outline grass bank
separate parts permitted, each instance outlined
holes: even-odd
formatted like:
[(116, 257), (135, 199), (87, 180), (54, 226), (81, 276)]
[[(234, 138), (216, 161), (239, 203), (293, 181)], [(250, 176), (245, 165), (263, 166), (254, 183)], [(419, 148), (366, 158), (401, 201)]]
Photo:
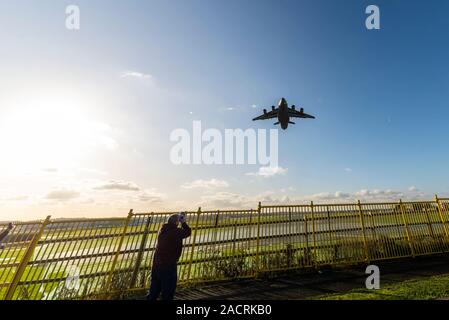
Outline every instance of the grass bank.
[(449, 274), (444, 275), (433, 276), (428, 278), (408, 280), (401, 283), (393, 284), (383, 286), (381, 285), (381, 289), (377, 290), (358, 289), (343, 293), (333, 294), (313, 298), (316, 300), (395, 300), (428, 300), (445, 298), (449, 298)]

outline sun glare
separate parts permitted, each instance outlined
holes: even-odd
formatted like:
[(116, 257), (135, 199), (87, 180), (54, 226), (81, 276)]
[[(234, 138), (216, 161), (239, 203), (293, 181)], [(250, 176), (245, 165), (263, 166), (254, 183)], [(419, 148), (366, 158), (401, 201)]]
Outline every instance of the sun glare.
[(0, 161), (1, 166), (4, 170), (26, 172), (52, 167), (67, 167), (74, 166), (80, 160), (87, 148), (96, 142), (98, 132), (104, 129), (93, 121), (89, 114), (89, 101), (80, 95), (59, 93), (55, 94), (41, 94), (21, 99), (17, 99), (1, 119), (0, 134), (3, 155)]

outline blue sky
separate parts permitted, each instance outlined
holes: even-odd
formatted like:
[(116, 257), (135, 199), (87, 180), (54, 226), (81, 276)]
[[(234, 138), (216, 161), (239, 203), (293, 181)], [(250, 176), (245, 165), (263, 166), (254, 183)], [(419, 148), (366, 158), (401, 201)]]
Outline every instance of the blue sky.
[[(434, 194), (449, 195), (446, 142), (449, 93), (448, 1), (292, 1), (217, 1), (190, 0), (186, 1), (3, 1), (0, 5), (1, 71), (0, 114), (4, 120), (21, 108), (19, 100), (46, 92), (40, 104), (50, 100), (66, 115), (66, 99), (80, 112), (79, 123), (94, 123), (96, 129), (82, 141), (75, 141), (72, 133), (60, 134), (61, 140), (38, 149), (58, 153), (58, 145), (67, 135), (73, 146), (58, 163), (50, 156), (16, 165), (18, 156), (33, 159), (36, 155), (20, 140), (22, 148), (11, 150), (1, 164), (0, 201), (1, 218), (14, 211), (27, 217), (49, 209), (57, 215), (118, 215), (130, 207), (163, 209), (203, 206), (245, 207), (260, 200), (271, 202), (296, 201), (343, 201), (430, 197)], [(279, 133), (279, 165), (288, 172), (267, 178), (246, 175), (258, 171), (259, 166), (174, 166), (169, 162), (170, 132), (177, 128), (191, 128), (193, 120), (201, 120), (205, 128), (275, 128), (270, 121), (254, 123), (250, 120), (282, 97), (317, 116), (315, 121), (297, 121), (297, 125)], [(81, 11), (81, 30), (76, 32), (65, 30), (65, 6), (77, 4)], [(370, 4), (378, 4), (381, 14), (381, 30), (368, 31), (365, 27), (365, 8)], [(41, 125), (48, 128), (60, 120), (51, 113)], [(129, 71), (152, 77), (122, 77)], [(95, 147), (83, 145), (97, 139)], [(197, 188), (182, 188), (196, 182)], [(22, 126), (19, 115), (15, 130)], [(33, 129), (40, 132), (40, 124)]]

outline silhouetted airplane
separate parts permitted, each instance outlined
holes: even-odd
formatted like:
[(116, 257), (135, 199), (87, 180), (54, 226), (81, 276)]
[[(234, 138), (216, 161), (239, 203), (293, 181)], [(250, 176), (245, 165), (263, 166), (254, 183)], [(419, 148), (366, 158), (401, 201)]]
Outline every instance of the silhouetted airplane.
[(302, 107), (299, 112), (293, 104), (291, 108), (288, 107), (288, 104), (284, 97), (280, 99), (277, 109), (275, 106), (272, 106), (272, 110), (268, 113), (266, 109), (263, 110), (264, 114), (258, 117), (253, 119), (253, 121), (260, 120), (265, 120), (275, 118), (277, 118), (279, 121), (273, 124), (276, 125), (280, 124), (282, 129), (285, 130), (287, 129), (289, 124), (296, 124), (290, 121), (290, 117), (297, 118), (302, 118), (315, 119), (315, 117), (304, 113), (304, 109)]

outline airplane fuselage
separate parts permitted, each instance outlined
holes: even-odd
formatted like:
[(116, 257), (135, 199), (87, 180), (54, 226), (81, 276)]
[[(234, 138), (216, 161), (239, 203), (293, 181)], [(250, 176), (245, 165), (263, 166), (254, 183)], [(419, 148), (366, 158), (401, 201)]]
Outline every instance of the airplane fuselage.
[(290, 118), (311, 119), (315, 119), (315, 117), (311, 115), (304, 113), (304, 108), (300, 108), (299, 110), (296, 110), (296, 106), (292, 105), (290, 109), (287, 102), (285, 98), (280, 98), (277, 108), (274, 106), (272, 106), (272, 110), (268, 112), (267, 109), (263, 109), (263, 114), (253, 119), (253, 121), (273, 119), (277, 118), (279, 120), (273, 124), (278, 125), (285, 131), (289, 126), (289, 124), (295, 124), (295, 122), (290, 121)]
[(283, 98), (282, 98), (279, 103), (278, 107), (279, 109), (278, 114), (278, 118), (280, 125), (283, 130), (286, 130), (288, 127), (290, 120), (290, 118), (288, 112), (288, 105), (287, 101)]

